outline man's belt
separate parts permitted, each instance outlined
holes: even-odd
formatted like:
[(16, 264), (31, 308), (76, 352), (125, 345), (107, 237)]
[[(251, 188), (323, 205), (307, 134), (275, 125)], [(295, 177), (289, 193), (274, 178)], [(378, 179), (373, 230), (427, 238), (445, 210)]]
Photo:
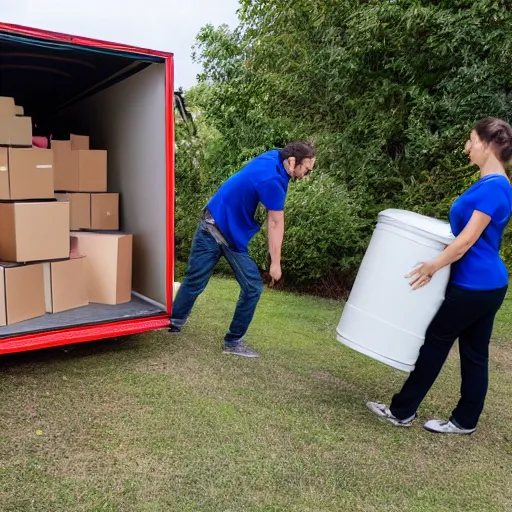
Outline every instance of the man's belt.
[(201, 218), (202, 223), (205, 228), (213, 237), (217, 242), (226, 246), (230, 245), (215, 221), (209, 210), (205, 208), (202, 213)]

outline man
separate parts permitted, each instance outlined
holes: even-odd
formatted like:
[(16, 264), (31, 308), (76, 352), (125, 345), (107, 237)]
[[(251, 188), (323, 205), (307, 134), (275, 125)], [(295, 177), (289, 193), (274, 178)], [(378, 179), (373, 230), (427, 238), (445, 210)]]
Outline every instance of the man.
[(297, 141), (287, 144), (283, 149), (268, 151), (253, 159), (243, 168), (224, 183), (206, 205), (194, 237), (185, 278), (173, 303), (170, 332), (178, 333), (185, 324), (197, 298), (205, 288), (221, 255), (227, 259), (241, 288), (241, 292), (229, 330), (224, 339), (224, 353), (247, 357), (256, 358), (260, 355), (244, 345), (244, 337), (252, 320), (264, 286), (257, 265), (248, 254), (248, 243), (261, 227), (254, 219), (259, 202), (268, 210), (268, 243), (271, 262), (270, 277), (277, 282), (282, 276), (280, 259), (284, 230), (284, 208), (289, 180), (302, 179), (313, 169), (316, 157), (315, 147), (308, 142)]

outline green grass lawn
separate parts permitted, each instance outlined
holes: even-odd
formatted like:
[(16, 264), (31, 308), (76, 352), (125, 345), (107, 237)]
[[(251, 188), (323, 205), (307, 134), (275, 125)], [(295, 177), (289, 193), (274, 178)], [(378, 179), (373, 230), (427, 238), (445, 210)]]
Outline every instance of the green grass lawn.
[(138, 511), (315, 511), (476, 511), (512, 511), (512, 305), (509, 298), (500, 314), (492, 347), (492, 374), (488, 399), (478, 432), (468, 437), (447, 437), (430, 434), (420, 427), (431, 415), (447, 417), (458, 398), (459, 378), (456, 348), (421, 410), (419, 420), (412, 429), (397, 429), (372, 416), (364, 405), (369, 398), (389, 400), (406, 375), (346, 348), (334, 339), (342, 305), (338, 302), (265, 291), (246, 342), (263, 354), (261, 360), (249, 360), (221, 354), (221, 340), (230, 320), (239, 291), (233, 280), (215, 278), (202, 296), (185, 331), (179, 336), (168, 335), (166, 331), (66, 348), (14, 355), (0, 359), (0, 512)]

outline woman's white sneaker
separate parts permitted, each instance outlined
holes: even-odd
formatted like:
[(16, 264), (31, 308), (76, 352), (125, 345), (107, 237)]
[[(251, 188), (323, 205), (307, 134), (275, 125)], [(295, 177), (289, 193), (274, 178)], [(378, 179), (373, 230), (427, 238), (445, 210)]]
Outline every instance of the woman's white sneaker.
[(435, 433), (454, 434), (465, 435), (469, 435), (475, 432), (477, 428), (471, 429), (465, 429), (460, 427), (456, 425), (450, 421), (446, 421), (434, 419), (427, 421), (424, 425), (424, 427), (427, 431)]
[(380, 417), (385, 419), (392, 424), (396, 426), (405, 427), (411, 427), (412, 423), (416, 416), (416, 414), (406, 419), (402, 420), (397, 418), (392, 414), (390, 410), (385, 404), (378, 402), (368, 402), (366, 405), (373, 413)]

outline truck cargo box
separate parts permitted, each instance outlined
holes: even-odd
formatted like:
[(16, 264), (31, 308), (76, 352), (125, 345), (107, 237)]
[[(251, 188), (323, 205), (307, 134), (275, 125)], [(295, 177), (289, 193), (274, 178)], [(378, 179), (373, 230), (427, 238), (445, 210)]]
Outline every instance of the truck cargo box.
[[(66, 308), (47, 307), (50, 312), (33, 318), (0, 326), (0, 354), (29, 350), (131, 334), (167, 327), (172, 306), (174, 223), (174, 168), (173, 55), (168, 53), (0, 23), (0, 105), (3, 109), (0, 147), (37, 150), (47, 143), (51, 151), (74, 151), (73, 157), (80, 167), (64, 167), (79, 176), (79, 186), (66, 187), (78, 190), (55, 190), (55, 198), (38, 199), (38, 203), (66, 200), (64, 194), (80, 192), (89, 196), (93, 204), (102, 199), (93, 195), (105, 194), (104, 183), (96, 185), (93, 173), (102, 174), (95, 151), (107, 158), (107, 192), (117, 199), (104, 215), (115, 217), (110, 224), (107, 218), (99, 225), (119, 227), (114, 231), (94, 230), (97, 223), (82, 231), (129, 242), (122, 250), (132, 252), (123, 258), (110, 255), (105, 260), (95, 251), (108, 250), (114, 243), (98, 243), (94, 249), (82, 244), (92, 255), (82, 255), (86, 272), (94, 272), (94, 279), (112, 279), (104, 286), (99, 280), (91, 290), (108, 290), (115, 282), (116, 272), (123, 276), (119, 281), (126, 287), (127, 272), (131, 271), (131, 292), (115, 288), (110, 294), (98, 292), (74, 302), (85, 306)], [(48, 261), (17, 262), (15, 266), (41, 264), (51, 269)], [(32, 125), (32, 145), (28, 146), (27, 123)], [(59, 293), (65, 295), (65, 281), (59, 280)], [(0, 296), (5, 299), (5, 288), (0, 281)], [(71, 141), (63, 143), (56, 142), (53, 149), (51, 141)], [(120, 270), (114, 268), (116, 264), (125, 266)], [(30, 198), (23, 196), (23, 201), (30, 202)], [(7, 198), (3, 204), (13, 204)]]

